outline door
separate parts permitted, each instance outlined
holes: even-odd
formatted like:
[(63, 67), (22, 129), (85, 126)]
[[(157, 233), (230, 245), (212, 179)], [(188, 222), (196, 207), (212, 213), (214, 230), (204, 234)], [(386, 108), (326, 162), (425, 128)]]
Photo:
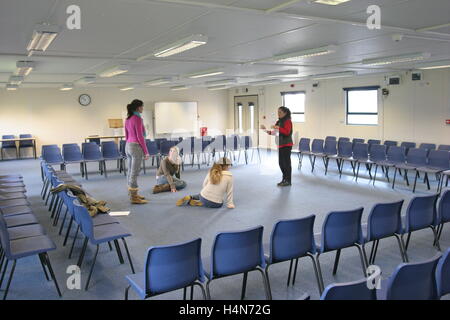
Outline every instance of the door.
[(259, 137), (258, 133), (259, 123), (258, 95), (252, 95), (250, 96), (235, 96), (234, 100), (235, 110), (235, 130), (237, 134), (245, 136), (251, 136), (254, 146), (259, 145)]

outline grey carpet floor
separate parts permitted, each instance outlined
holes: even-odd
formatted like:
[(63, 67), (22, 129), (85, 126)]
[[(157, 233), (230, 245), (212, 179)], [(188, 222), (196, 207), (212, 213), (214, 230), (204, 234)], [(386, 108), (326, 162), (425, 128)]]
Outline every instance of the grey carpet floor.
[[(148, 168), (146, 174), (139, 177), (141, 192), (151, 200), (147, 205), (130, 205), (127, 194), (126, 178), (116, 170), (115, 162), (108, 163), (109, 175), (107, 179), (97, 173), (98, 166), (93, 163), (89, 164), (90, 177), (87, 181), (82, 178), (77, 165), (69, 165), (67, 169), (95, 198), (106, 200), (110, 208), (115, 211), (129, 210), (131, 215), (117, 218), (132, 234), (128, 241), (136, 270), (142, 272), (147, 247), (174, 244), (191, 240), (198, 237), (202, 238), (202, 257), (209, 257), (215, 235), (219, 232), (240, 230), (260, 225), (264, 226), (264, 242), (269, 242), (270, 234), (276, 220), (302, 217), (312, 214), (316, 215), (315, 232), (320, 233), (321, 227), (327, 213), (334, 210), (343, 210), (364, 207), (363, 223), (365, 222), (372, 206), (377, 203), (405, 199), (404, 211), (413, 194), (400, 178), (394, 191), (388, 183), (380, 178), (373, 186), (364, 169), (361, 173), (361, 178), (356, 182), (352, 175), (350, 166), (345, 168), (345, 173), (340, 180), (335, 164), (331, 164), (328, 176), (324, 175), (323, 164), (319, 162), (313, 174), (306, 158), (300, 172), (297, 168), (297, 157), (293, 154), (293, 187), (280, 188), (275, 185), (280, 179), (276, 152), (262, 152), (262, 163), (255, 161), (247, 165), (240, 163), (232, 168), (235, 183), (234, 192), (235, 210), (224, 208), (214, 209), (183, 207), (175, 207), (176, 200), (185, 195), (198, 193), (208, 168), (204, 165), (200, 168), (187, 166), (181, 177), (188, 183), (186, 189), (179, 192), (154, 195), (150, 193), (155, 181), (155, 168)], [(49, 212), (39, 195), (42, 185), (38, 160), (0, 161), (0, 174), (21, 173), (27, 186), (27, 195), (40, 222), (57, 245), (57, 249), (49, 254), (63, 293), (63, 299), (123, 299), (124, 290), (127, 285), (124, 277), (131, 272), (128, 263), (120, 265), (115, 251), (109, 251), (107, 244), (101, 247), (89, 290), (69, 290), (66, 284), (69, 274), (65, 272), (69, 266), (75, 264), (81, 247), (81, 239), (76, 243), (75, 258), (68, 259), (69, 246), (62, 247), (63, 237), (58, 235), (58, 228), (52, 226)], [(45, 281), (37, 256), (19, 260), (9, 294), (8, 299), (59, 299), (52, 283)], [(299, 264), (295, 286), (286, 286), (289, 267), (289, 261), (271, 266), (270, 279), (274, 299), (296, 299), (306, 292), (318, 300), (319, 296), (311, 260), (302, 257)], [(325, 285), (335, 282), (346, 282), (360, 279), (363, 275), (356, 247), (342, 250), (341, 260), (337, 276), (332, 275), (334, 253), (323, 254), (321, 262)], [(393, 238), (380, 241), (376, 264), (382, 269), (383, 278), (388, 277), (401, 262), (397, 241)], [(431, 229), (413, 233), (409, 251), (410, 262), (418, 262), (432, 257), (439, 252), (432, 246), (433, 239)], [(211, 285), (212, 299), (239, 299), (243, 275), (214, 280)], [(260, 273), (254, 272), (249, 274), (246, 299), (265, 299)], [(95, 248), (89, 245), (81, 275), (84, 284)], [(450, 246), (450, 230), (445, 227), (440, 244), (444, 250)], [(158, 296), (152, 299), (182, 299), (182, 290)], [(419, 184), (416, 195), (429, 194), (436, 189), (436, 182), (432, 181), (432, 191), (427, 191), (423, 183)], [(202, 298), (198, 289), (195, 293), (195, 299)], [(130, 298), (134, 299), (138, 297), (131, 293)]]

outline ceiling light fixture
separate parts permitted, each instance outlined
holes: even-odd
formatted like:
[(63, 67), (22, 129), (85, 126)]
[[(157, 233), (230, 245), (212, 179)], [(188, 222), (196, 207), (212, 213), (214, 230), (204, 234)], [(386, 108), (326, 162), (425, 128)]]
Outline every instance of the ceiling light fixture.
[(71, 84), (65, 84), (58, 90), (63, 91), (68, 91), (73, 89), (75, 87)]
[(276, 61), (281, 62), (293, 62), (301, 60), (301, 59), (313, 57), (325, 55), (335, 52), (337, 50), (337, 46), (335, 45), (329, 45), (323, 47), (303, 50), (289, 53), (275, 56), (272, 58)]
[(38, 51), (42, 52), (46, 50), (56, 37), (59, 31), (59, 27), (57, 25), (41, 24), (35, 27), (32, 38), (29, 43), (27, 47), (27, 51)]
[(206, 85), (211, 86), (218, 86), (223, 85), (236, 84), (237, 82), (237, 80), (235, 79), (222, 79), (224, 80), (209, 81), (205, 82)]
[(206, 77), (212, 76), (219, 75), (224, 73), (225, 72), (219, 69), (209, 69), (211, 70), (207, 70), (200, 72), (186, 75), (190, 78), (194, 79)]
[(274, 78), (278, 78), (293, 77), (298, 77), (298, 73), (299, 74), (297, 69), (289, 69), (291, 70), (286, 70), (278, 72), (268, 73), (258, 75), (262, 77)]
[(264, 80), (248, 82), (248, 85), (252, 86), (265, 85), (276, 84), (281, 82), (282, 81), (278, 79), (275, 79), (271, 80)]
[(109, 77), (111, 77), (128, 72), (129, 71), (129, 67), (128, 66), (124, 64), (120, 64), (120, 65), (110, 68), (100, 73), (99, 76), (104, 78)]
[(91, 84), (95, 82), (96, 81), (96, 77), (94, 76), (86, 76), (76, 81), (77, 84), (83, 84), (81, 85)]
[(416, 67), (421, 70), (430, 70), (437, 69), (450, 68), (450, 60), (445, 60), (447, 61), (437, 61), (419, 65)]
[(133, 85), (129, 85), (119, 88), (121, 91), (127, 91), (135, 89), (135, 86)]
[(228, 89), (229, 87), (225, 85), (221, 85), (217, 86), (214, 86), (206, 88), (211, 91), (220, 90)]
[(188, 89), (188, 87), (184, 86), (177, 86), (169, 88), (174, 91), (177, 91), (184, 90)]
[(166, 84), (170, 83), (172, 80), (168, 78), (160, 78), (162, 79), (157, 79), (145, 82), (144, 81), (144, 85), (151, 86), (155, 86), (159, 85)]
[(313, 0), (313, 2), (322, 4), (331, 5), (338, 5), (347, 2), (351, 1), (349, 0)]
[(17, 61), (16, 65), (17, 69), (16, 68), (15, 74), (19, 76), (27, 76), (35, 67), (35, 62), (31, 61)]
[(420, 61), (428, 58), (432, 55), (429, 53), (412, 53), (414, 54), (409, 54), (394, 56), (378, 58), (370, 59), (366, 59), (362, 60), (362, 64), (372, 66), (388, 65), (391, 64), (409, 62)]
[(10, 84), (19, 85), (23, 82), (24, 78), (23, 76), (15, 76), (13, 75), (9, 77), (9, 82)]
[(14, 91), (18, 89), (19, 86), (14, 84), (6, 84), (6, 90), (10, 91)]
[(314, 80), (322, 80), (340, 78), (349, 77), (357, 75), (358, 74), (354, 71), (346, 71), (344, 72), (338, 72), (334, 73), (322, 74), (311, 76), (311, 79)]

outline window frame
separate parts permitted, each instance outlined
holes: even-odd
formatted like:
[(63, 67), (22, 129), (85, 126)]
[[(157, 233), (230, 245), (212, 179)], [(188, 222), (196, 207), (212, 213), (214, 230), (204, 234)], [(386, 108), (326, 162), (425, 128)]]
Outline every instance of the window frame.
[(293, 121), (292, 119), (292, 122), (297, 123), (305, 123), (306, 121), (305, 112), (306, 114), (306, 91), (286, 91), (284, 92), (280, 92), (282, 99), (282, 105), (285, 106), (285, 96), (288, 95), (303, 94), (305, 98), (304, 109), (304, 111), (302, 112), (293, 112), (291, 109), (291, 115), (303, 115), (304, 120), (302, 121)]
[[(353, 87), (343, 88), (345, 95), (346, 118), (346, 125), (353, 126), (379, 126), (379, 117), (380, 113), (379, 109), (380, 105), (380, 86), (363, 86), (361, 87)], [(376, 90), (377, 92), (377, 112), (349, 112), (349, 102), (348, 93), (351, 91), (370, 91), (372, 90)], [(349, 115), (373, 115), (377, 116), (377, 124), (363, 124), (349, 123)]]

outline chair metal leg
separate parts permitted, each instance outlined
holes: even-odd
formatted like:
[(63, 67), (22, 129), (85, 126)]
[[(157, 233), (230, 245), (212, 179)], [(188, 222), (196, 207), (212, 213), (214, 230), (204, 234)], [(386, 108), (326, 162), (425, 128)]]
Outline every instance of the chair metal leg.
[(320, 296), (323, 293), (324, 289), (324, 282), (322, 273), (320, 263), (320, 259), (319, 261), (320, 254), (316, 254), (315, 258), (316, 262), (317, 269), (318, 273), (319, 281), (319, 286)]
[[(206, 299), (207, 301), (207, 296), (206, 291), (203, 284), (197, 281), (193, 283), (195, 284), (193, 285), (198, 285), (201, 289), (202, 295), (205, 301)], [(190, 292), (193, 293), (193, 290)], [(193, 286), (192, 287), (193, 289)], [(192, 299), (192, 296), (191, 297)]]
[(336, 274), (338, 267), (341, 251), (341, 249), (338, 249), (336, 253), (334, 265), (333, 270), (333, 275), (337, 275)]
[(62, 297), (62, 295), (56, 279), (53, 269), (51, 265), (49, 257), (47, 253), (45, 253), (44, 252), (43, 257), (46, 262), (46, 264), (48, 268), (52, 279), (54, 283), (59, 296), (60, 297)]
[(375, 240), (375, 248), (373, 248), (373, 253), (372, 258), (369, 262), (372, 264), (376, 263), (375, 262), (376, 257), (377, 253), (380, 240), (378, 239), (379, 240)]
[(96, 250), (94, 256), (90, 270), (86, 284), (85, 289), (87, 291), (94, 268), (95, 264), (99, 249), (99, 245), (97, 243), (96, 248)]
[(358, 162), (356, 176), (356, 180), (354, 181), (358, 181), (360, 166), (360, 164), (362, 163)]
[(396, 168), (394, 168), (394, 175), (392, 185), (392, 189), (396, 188), (395, 187), (396, 176), (397, 174), (398, 169)]
[(314, 255), (307, 253), (307, 256), (311, 258), (316, 279), (318, 287), (319, 293), (321, 293), (321, 279), (318, 270), (315, 258), (314, 259)]
[(271, 289), (269, 275), (269, 269), (270, 265), (268, 263), (265, 268), (265, 273), (267, 284), (268, 289), (271, 294)]
[(377, 176), (378, 164), (375, 164), (375, 170), (373, 178), (373, 185), (375, 185), (376, 177)]
[(46, 263), (42, 255), (44, 254), (38, 254), (39, 259), (45, 276), (46, 280), (48, 281), (50, 280), (48, 276), (47, 271), (45, 267), (45, 263)]
[(291, 277), (292, 268), (293, 264), (293, 260), (290, 260), (290, 264), (288, 276), (287, 282), (287, 286), (289, 286)]
[(400, 237), (400, 240), (402, 244), (405, 260), (407, 262), (409, 262), (409, 259), (407, 253), (407, 249), (406, 245), (404, 241), (404, 235), (403, 233)]
[(355, 244), (356, 248), (357, 247), (360, 257), (362, 267), (363, 271), (364, 277), (367, 277), (367, 271), (366, 258), (365, 251), (362, 245), (358, 244)]
[(183, 301), (186, 300), (187, 292), (187, 287), (184, 287), (183, 290)]
[(0, 289), (2, 286), (3, 282), (7, 269), (9, 262), (9, 261), (10, 260), (6, 259), (5, 265), (4, 265), (2, 273), (0, 280)]
[(298, 265), (299, 258), (297, 258), (295, 264), (294, 272), (293, 277), (292, 286), (296, 285), (295, 284), (296, 277)]
[(245, 296), (247, 281), (248, 272), (245, 272), (243, 277), (243, 281), (241, 295), (241, 300), (244, 300)]
[(194, 285), (191, 286), (190, 296), (190, 300), (193, 300), (194, 296)]
[[(87, 237), (86, 236), (83, 244), (82, 250), (79, 257), (77, 264), (77, 266), (81, 268), (83, 260), (84, 260), (84, 257), (86, 250), (89, 238)], [(98, 245), (97, 246), (98, 248)]]
[(430, 226), (431, 230), (432, 229), (434, 237), (434, 244), (438, 250), (438, 251), (442, 251), (440, 245), (438, 237), (438, 232), (437, 232), (435, 227), (434, 226)]
[(77, 239), (78, 234), (80, 227), (78, 224), (76, 231), (76, 232), (73, 239), (71, 247), (68, 258), (71, 259), (75, 243)]
[(58, 234), (61, 235), (66, 219), (68, 211), (68, 209), (67, 207), (64, 215), (63, 218)]
[(210, 300), (211, 300), (210, 290), (210, 286), (209, 288), (211, 281), (209, 278), (206, 283), (206, 287), (207, 299)]
[(416, 170), (416, 172), (413, 188), (413, 193), (415, 193), (417, 181), (419, 175), (419, 171)]
[(407, 263), (407, 258), (406, 260), (403, 246), (401, 239), (401, 236), (397, 234), (394, 234), (394, 235), (397, 240), (399, 247), (401, 255), (402, 261), (405, 263)]
[(260, 272), (263, 279), (263, 284), (265, 289), (266, 297), (267, 300), (272, 300), (272, 295), (269, 287), (268, 284), (265, 272), (264, 271), (261, 267), (257, 267), (256, 270)]
[(128, 300), (129, 294), (129, 290), (131, 287), (132, 286), (128, 286), (125, 290), (125, 295), (124, 300)]
[(122, 239), (125, 249), (130, 265), (131, 269), (133, 274), (135, 274), (135, 270), (133, 265), (130, 253), (126, 242), (125, 238), (122, 238)]
[(124, 260), (117, 240), (118, 239), (114, 240), (114, 243), (118, 257), (120, 265), (121, 264), (125, 263), (124, 262)]
[(67, 228), (66, 234), (63, 242), (63, 246), (65, 246), (67, 242), (68, 236), (70, 232), (74, 219), (72, 215), (69, 221), (69, 224)]
[(5, 291), (4, 295), (3, 300), (6, 300), (6, 298), (8, 294), (10, 286), (12, 280), (16, 265), (17, 260), (14, 260), (13, 263), (12, 270), (11, 268), (10, 274), (7, 285)]

